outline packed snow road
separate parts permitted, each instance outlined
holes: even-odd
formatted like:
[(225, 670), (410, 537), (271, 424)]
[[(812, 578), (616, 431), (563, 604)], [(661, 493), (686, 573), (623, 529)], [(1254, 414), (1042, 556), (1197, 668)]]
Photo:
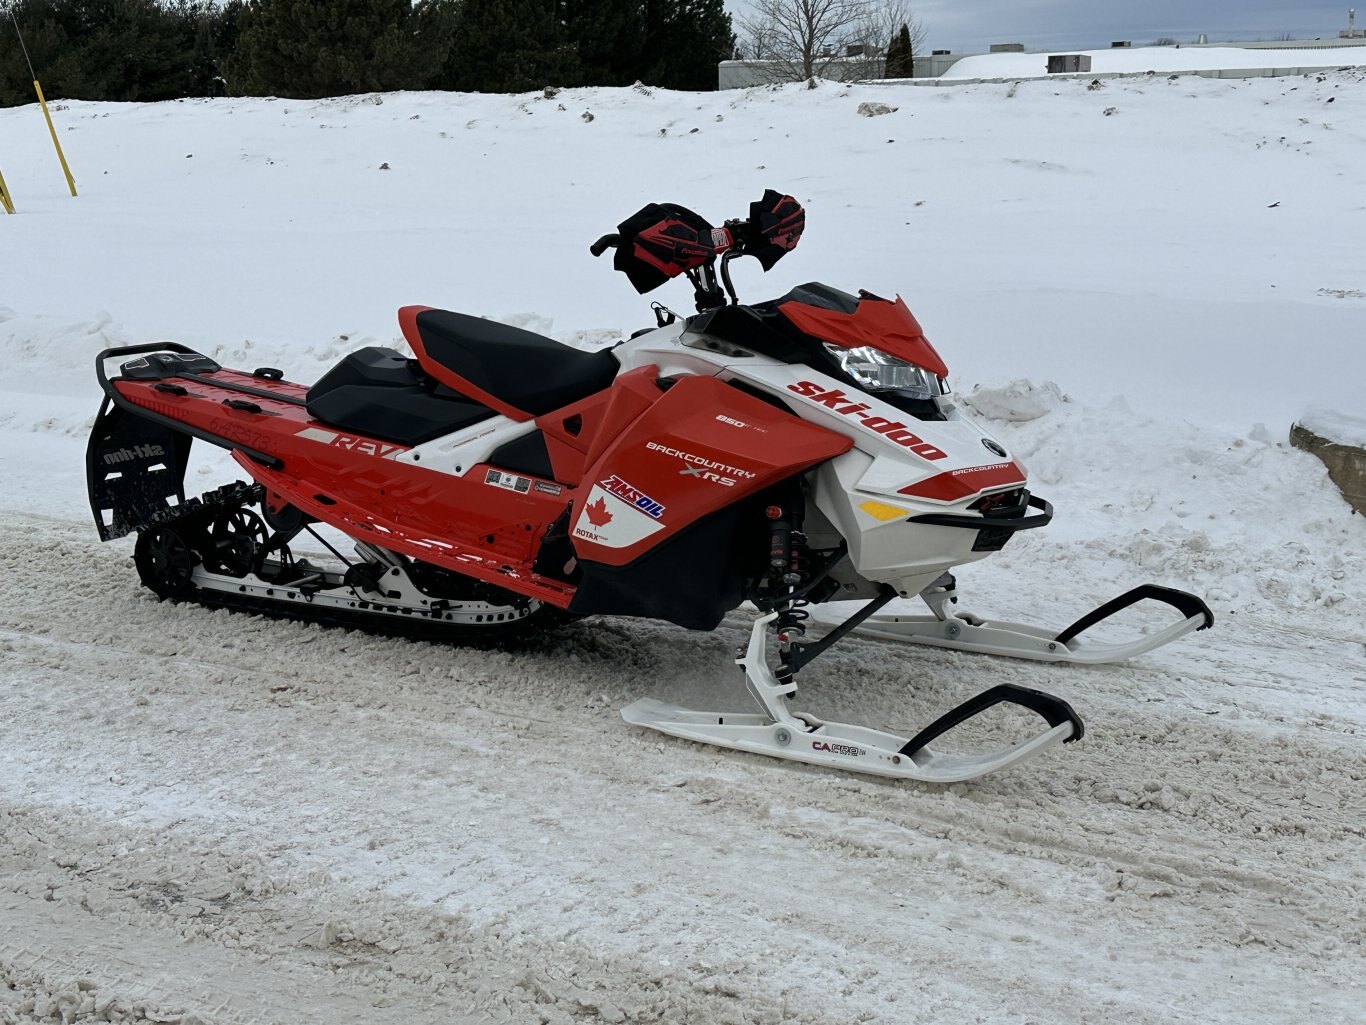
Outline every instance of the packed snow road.
[(86, 525), (23, 515), (5, 524), (0, 562), (7, 595), (0, 618), (4, 705), (0, 759), (4, 774), (0, 962), (12, 987), (0, 1017), (84, 1007), (161, 1020), (191, 1013), (207, 1021), (886, 1021), (1354, 1021), (1360, 1016), (1362, 824), (1366, 817), (1360, 714), (1284, 715), (1277, 693), (1363, 686), (1365, 673), (1342, 679), (1343, 652), (1363, 639), (1332, 627), (1307, 632), (1253, 616), (1121, 669), (1054, 668), (856, 640), (807, 671), (807, 696), (856, 720), (907, 725), (1001, 679), (1046, 687), (1073, 701), (1088, 719), (1087, 739), (1013, 772), (950, 788), (888, 783), (720, 752), (626, 728), (614, 710), (637, 693), (713, 679), (745, 625), (739, 613), (714, 637), (638, 623), (585, 622), (517, 652), (477, 651), (372, 637), (158, 602), (136, 586), (128, 552), (95, 544)]

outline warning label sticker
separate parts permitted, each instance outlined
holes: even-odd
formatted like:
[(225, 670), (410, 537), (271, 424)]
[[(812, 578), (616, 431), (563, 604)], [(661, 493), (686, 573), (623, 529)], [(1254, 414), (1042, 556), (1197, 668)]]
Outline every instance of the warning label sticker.
[(498, 487), (524, 494), (530, 491), (532, 484), (531, 479), (495, 469), (489, 469), (486, 474), (485, 483), (489, 485)]

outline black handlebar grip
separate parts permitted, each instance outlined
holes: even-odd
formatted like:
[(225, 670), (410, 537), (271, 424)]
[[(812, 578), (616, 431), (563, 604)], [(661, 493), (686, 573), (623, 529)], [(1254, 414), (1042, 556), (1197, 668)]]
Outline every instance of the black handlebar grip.
[(609, 248), (614, 248), (618, 246), (621, 240), (619, 234), (614, 233), (603, 236), (590, 246), (590, 253), (595, 257), (599, 257)]

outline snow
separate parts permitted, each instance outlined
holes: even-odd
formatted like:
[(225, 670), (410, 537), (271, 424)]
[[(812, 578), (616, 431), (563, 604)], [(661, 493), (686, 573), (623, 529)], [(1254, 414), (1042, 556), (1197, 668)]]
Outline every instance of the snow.
[(1339, 444), (1362, 448), (1366, 448), (1366, 416), (1356, 415), (1329, 408), (1310, 407), (1298, 419), (1299, 423), (1319, 436)]
[(1048, 75), (1047, 65), (1050, 54), (1075, 53), (1092, 57), (1091, 74), (1130, 74), (1252, 69), (1339, 69), (1366, 64), (1366, 46), (1330, 46), (1321, 47), (1274, 48), (1147, 46), (1074, 51), (1056, 50), (1045, 53), (996, 53), (966, 57), (954, 63), (942, 77), (953, 79), (989, 79), (1043, 77)]
[[(0, 219), (0, 496), (0, 1021), (88, 1017), (160, 1021), (509, 1022), (1198, 1022), (1237, 1025), (1362, 1021), (1361, 835), (1366, 714), (1366, 532), (1314, 458), (1287, 445), (1290, 423), (1361, 429), (1366, 270), (1362, 260), (1366, 74), (1277, 79), (1053, 81), (943, 88), (833, 85), (700, 95), (646, 90), (566, 90), (553, 97), (402, 94), (323, 101), (241, 100), (53, 105), (81, 196), (70, 199), (36, 108), (0, 110), (0, 159), (20, 214)], [(720, 221), (771, 187), (793, 191), (810, 216), (803, 244), (768, 275), (737, 266), (742, 295), (767, 298), (808, 279), (905, 297), (950, 366), (956, 394), (1022, 457), (1057, 518), (958, 574), (964, 606), (985, 615), (1063, 625), (1087, 607), (1147, 579), (1204, 595), (1216, 627), (1118, 667), (1057, 667), (849, 639), (802, 673), (810, 710), (905, 732), (999, 681), (1041, 688), (1071, 701), (1087, 722), (1087, 738), (1014, 770), (951, 788), (890, 783), (703, 748), (625, 727), (615, 710), (644, 693), (700, 705), (735, 683), (729, 655), (748, 630), (743, 611), (708, 636), (640, 620), (589, 621), (515, 651), (475, 651), (369, 637), (159, 603), (137, 585), (128, 542), (97, 543), (84, 494), (83, 445), (99, 399), (90, 364), (103, 347), (175, 338), (234, 366), (274, 365), (307, 382), (355, 346), (400, 343), (394, 308), (415, 301), (491, 316), (594, 348), (650, 322), (648, 299), (687, 306), (683, 285), (641, 298), (586, 246), (648, 200), (678, 201)], [(205, 491), (235, 474), (221, 456), (192, 465), (190, 488)], [(1011, 731), (1005, 717), (980, 728), (988, 743)], [(874, 100), (898, 109), (871, 120), (856, 109)]]

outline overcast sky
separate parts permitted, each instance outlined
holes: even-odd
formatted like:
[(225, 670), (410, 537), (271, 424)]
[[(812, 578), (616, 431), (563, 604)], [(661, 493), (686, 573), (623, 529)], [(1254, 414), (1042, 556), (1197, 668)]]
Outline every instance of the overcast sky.
[[(1166, 36), (1181, 42), (1193, 42), (1204, 32), (1211, 42), (1226, 40), (1277, 39), (1288, 33), (1295, 38), (1335, 38), (1339, 29), (1346, 28), (1348, 3), (1280, 0), (912, 0), (913, 11), (927, 31), (927, 48), (985, 52), (990, 43), (1017, 42), (1032, 48), (1100, 48), (1115, 40), (1131, 40), (1136, 47)], [(737, 21), (749, 12), (747, 0), (726, 0)], [(1357, 26), (1366, 28), (1366, 0), (1359, 0)]]

